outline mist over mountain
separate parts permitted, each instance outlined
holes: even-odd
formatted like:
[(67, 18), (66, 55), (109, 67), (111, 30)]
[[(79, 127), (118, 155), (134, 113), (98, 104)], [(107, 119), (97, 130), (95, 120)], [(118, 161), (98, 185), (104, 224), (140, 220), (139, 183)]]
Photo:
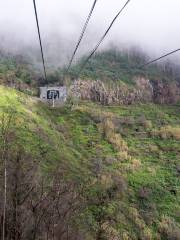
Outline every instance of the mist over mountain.
[[(101, 46), (99, 50), (103, 50), (113, 45), (121, 49), (128, 49), (135, 46), (146, 52), (151, 57), (155, 57), (173, 50), (179, 48), (180, 34), (177, 30), (179, 25), (180, 18), (178, 10), (180, 7), (180, 2), (177, 0), (170, 1), (166, 0), (153, 1), (149, 0), (132, 0), (122, 14), (117, 20), (106, 39)], [(73, 0), (63, 1), (53, 0), (51, 2), (41, 0), (37, 1), (37, 6), (46, 62), (49, 67), (56, 66), (61, 66), (67, 63), (72, 53), (83, 25), (93, 2), (92, 0), (85, 1), (81, 0), (77, 2)], [(10, 53), (26, 55), (32, 60), (36, 62), (40, 62), (40, 55), (38, 39), (35, 19), (33, 5), (33, 1), (14, 0), (16, 1), (7, 0), (1, 2), (0, 17), (0, 49)], [(114, 0), (110, 1), (106, 0), (98, 0), (96, 7), (77, 55), (77, 59), (91, 50), (95, 45), (109, 25), (112, 19), (123, 6), (125, 1)], [(176, 61), (180, 59), (180, 54), (177, 53), (169, 58)]]

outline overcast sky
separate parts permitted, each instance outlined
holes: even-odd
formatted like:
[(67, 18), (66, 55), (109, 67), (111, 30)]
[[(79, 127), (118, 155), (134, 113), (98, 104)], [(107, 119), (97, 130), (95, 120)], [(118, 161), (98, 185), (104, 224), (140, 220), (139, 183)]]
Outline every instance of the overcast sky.
[[(180, 0), (132, 0), (122, 14), (117, 20), (103, 44), (101, 48), (104, 48), (112, 43), (120, 47), (123, 47), (135, 45), (140, 47), (144, 50), (153, 55), (163, 54), (180, 47)], [(69, 57), (79, 35), (85, 20), (88, 14), (94, 0), (36, 0), (43, 42), (45, 47), (45, 52), (51, 52), (51, 56), (59, 54), (65, 54)], [(39, 47), (38, 43), (37, 32), (33, 7), (33, 0), (0, 0), (0, 46), (7, 44), (9, 49), (20, 49), (26, 45)], [(126, 2), (126, 0), (98, 0), (94, 13), (88, 27), (86, 35), (82, 43), (81, 48), (78, 54), (88, 50), (93, 47), (102, 35), (112, 19)], [(174, 58), (180, 58), (180, 52), (175, 54)]]

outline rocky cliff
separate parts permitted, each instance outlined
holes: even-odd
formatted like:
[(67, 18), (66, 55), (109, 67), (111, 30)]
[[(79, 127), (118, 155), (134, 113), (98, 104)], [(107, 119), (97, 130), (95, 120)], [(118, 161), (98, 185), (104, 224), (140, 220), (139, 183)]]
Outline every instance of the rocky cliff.
[(151, 81), (143, 77), (136, 77), (132, 80), (134, 81), (134, 85), (130, 86), (124, 83), (108, 85), (99, 80), (95, 81), (87, 80), (76, 80), (73, 84), (70, 89), (70, 93), (74, 96), (78, 97), (85, 100), (90, 100), (95, 102), (99, 102), (104, 105), (115, 104), (124, 104), (128, 105), (143, 102), (141, 103), (151, 102), (163, 104), (172, 104), (176, 103), (180, 101), (180, 84), (174, 82), (170, 83), (166, 83), (161, 80)]

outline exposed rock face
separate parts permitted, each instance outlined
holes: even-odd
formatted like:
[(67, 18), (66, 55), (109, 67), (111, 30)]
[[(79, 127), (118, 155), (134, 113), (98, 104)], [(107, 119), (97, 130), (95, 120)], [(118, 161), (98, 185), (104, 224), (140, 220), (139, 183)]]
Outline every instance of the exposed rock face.
[(172, 104), (176, 103), (180, 101), (180, 84), (174, 82), (170, 83), (165, 83), (161, 80), (159, 81), (154, 81), (152, 82), (153, 88), (153, 98), (155, 103), (166, 104)]
[(99, 102), (104, 105), (113, 104), (128, 104), (152, 102), (164, 104), (165, 103), (177, 103), (180, 99), (180, 86), (176, 83), (170, 83), (166, 84), (161, 81), (156, 81), (152, 82), (148, 79), (141, 77), (134, 78), (135, 85), (131, 87), (125, 84), (108, 87), (100, 80), (95, 81), (87, 80), (76, 80), (70, 89), (70, 94), (85, 100), (89, 100)]

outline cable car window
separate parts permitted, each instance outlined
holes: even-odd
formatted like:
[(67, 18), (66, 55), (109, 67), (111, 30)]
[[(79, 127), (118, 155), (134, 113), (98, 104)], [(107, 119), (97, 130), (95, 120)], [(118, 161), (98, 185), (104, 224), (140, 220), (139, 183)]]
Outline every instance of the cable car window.
[(48, 90), (47, 93), (47, 99), (54, 99), (52, 98), (56, 99), (59, 99), (59, 91), (57, 90)]

